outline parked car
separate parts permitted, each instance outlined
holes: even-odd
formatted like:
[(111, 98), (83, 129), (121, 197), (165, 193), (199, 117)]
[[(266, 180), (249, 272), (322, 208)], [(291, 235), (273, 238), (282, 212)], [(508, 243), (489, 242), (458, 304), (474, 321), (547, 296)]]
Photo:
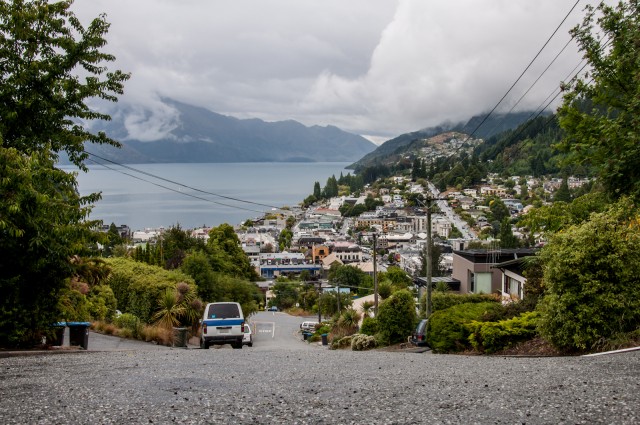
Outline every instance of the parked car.
[(253, 334), (251, 328), (249, 324), (245, 324), (244, 331), (243, 341), (242, 343), (243, 345), (247, 345), (252, 348), (253, 342)]
[(278, 311), (278, 307), (276, 306), (272, 306), (268, 308), (268, 311), (272, 311), (276, 312)]
[(427, 319), (422, 319), (418, 324), (415, 329), (410, 338), (410, 342), (414, 345), (419, 346), (427, 346), (426, 337), (426, 333), (428, 321)]
[(316, 325), (318, 325), (318, 322), (314, 321), (306, 321), (301, 324), (300, 323), (300, 328), (302, 331), (315, 332), (316, 328)]
[(235, 302), (218, 302), (214, 303), (210, 303), (205, 307), (204, 316), (201, 322), (202, 328), (200, 343), (201, 348), (207, 349), (212, 345), (216, 345), (231, 344), (234, 349), (239, 349), (243, 348), (244, 329), (246, 325), (242, 309), (239, 303)]

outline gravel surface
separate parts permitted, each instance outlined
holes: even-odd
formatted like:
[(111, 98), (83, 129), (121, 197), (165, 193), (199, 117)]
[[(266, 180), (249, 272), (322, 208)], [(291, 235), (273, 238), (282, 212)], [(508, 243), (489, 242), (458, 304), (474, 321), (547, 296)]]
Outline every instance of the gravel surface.
[(595, 357), (536, 358), (440, 355), (428, 353), (331, 351), (325, 348), (292, 350), (288, 349), (234, 350), (224, 347), (210, 350), (173, 348), (101, 352), (86, 352), (63, 355), (35, 355), (0, 358), (0, 423), (7, 424), (218, 423), (227, 424), (279, 423), (324, 424), (492, 423), (501, 424), (594, 424), (601, 423), (634, 424), (640, 422), (640, 351)]

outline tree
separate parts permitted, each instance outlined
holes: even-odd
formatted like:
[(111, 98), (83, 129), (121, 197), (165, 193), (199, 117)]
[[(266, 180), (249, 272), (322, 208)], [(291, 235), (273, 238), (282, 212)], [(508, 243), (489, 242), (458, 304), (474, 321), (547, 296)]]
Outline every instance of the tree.
[(636, 1), (620, 2), (614, 7), (603, 2), (596, 8), (587, 5), (587, 13), (582, 24), (573, 28), (571, 32), (588, 62), (590, 70), (587, 74), (564, 85), (565, 93), (563, 103), (558, 112), (560, 124), (567, 133), (560, 146), (565, 152), (569, 152), (571, 161), (580, 164), (593, 164), (599, 168), (599, 179), (615, 198), (626, 194), (638, 199), (640, 194), (640, 122), (637, 118), (640, 114), (640, 50), (637, 45), (640, 34), (640, 4)]
[(406, 341), (407, 336), (410, 335), (417, 322), (417, 317), (415, 309), (415, 304), (412, 293), (407, 290), (401, 290), (395, 292), (392, 296), (384, 301), (380, 306), (377, 318), (378, 328), (380, 335), (380, 342), (385, 345)]
[(607, 340), (620, 340), (626, 333), (637, 331), (640, 321), (640, 225), (636, 209), (630, 200), (622, 198), (619, 202), (611, 206), (605, 212), (592, 214), (589, 220), (556, 233), (540, 253), (544, 266), (544, 276), (545, 294), (539, 307), (542, 314), (539, 326), (541, 334), (556, 346), (566, 350), (590, 350), (605, 344)]
[(123, 84), (130, 76), (118, 70), (110, 72), (104, 64), (115, 60), (114, 56), (100, 51), (106, 44), (105, 36), (109, 27), (104, 15), (94, 19), (86, 29), (70, 10), (73, 1), (50, 2), (45, 0), (14, 0), (0, 3), (0, 56), (2, 60), (0, 67), (0, 130), (5, 148), (14, 148), (25, 154), (37, 152), (66, 152), (72, 162), (82, 168), (87, 155), (84, 144), (86, 142), (119, 146), (118, 142), (109, 138), (102, 132), (94, 135), (82, 127), (81, 121), (96, 120), (110, 120), (110, 116), (92, 109), (85, 103), (92, 98), (117, 102), (116, 96), (123, 93)]
[(554, 202), (567, 202), (567, 203), (571, 201), (571, 193), (568, 184), (567, 178), (563, 178), (562, 182), (557, 191), (555, 192), (554, 197)]
[(210, 260), (214, 271), (219, 272), (226, 273), (236, 277), (254, 280), (258, 278), (257, 273), (250, 263), (248, 258), (241, 247), (240, 241), (233, 228), (233, 227), (225, 223), (217, 227), (212, 228), (209, 233), (209, 238), (207, 248), (210, 255)]
[(513, 234), (510, 221), (508, 217), (505, 217), (502, 221), (500, 225), (500, 234), (499, 232), (500, 246), (502, 248), (519, 248), (519, 243), (518, 238)]
[(110, 71), (104, 64), (116, 58), (101, 51), (109, 25), (103, 15), (95, 19), (85, 29), (70, 10), (72, 1), (59, 2), (14, 0), (0, 3), (0, 194), (0, 210), (0, 345), (26, 345), (38, 340), (60, 316), (59, 298), (74, 270), (69, 260), (76, 254), (80, 254), (90, 241), (94, 241), (89, 228), (98, 223), (86, 221), (92, 203), (99, 199), (98, 195), (79, 197), (75, 175), (54, 168), (58, 153), (65, 152), (74, 164), (84, 170), (85, 142), (119, 145), (103, 133), (92, 135), (80, 123), (96, 119), (109, 119), (108, 115), (93, 111), (85, 102), (90, 99), (116, 100), (129, 76), (119, 71)]

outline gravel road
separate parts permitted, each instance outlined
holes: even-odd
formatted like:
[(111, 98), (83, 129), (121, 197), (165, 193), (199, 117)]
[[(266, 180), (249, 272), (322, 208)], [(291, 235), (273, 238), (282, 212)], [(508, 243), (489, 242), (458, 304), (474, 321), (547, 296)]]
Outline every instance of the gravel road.
[(226, 347), (211, 350), (167, 348), (98, 352), (94, 351), (59, 355), (36, 355), (0, 358), (0, 423), (7, 424), (96, 424), (185, 423), (248, 424), (259, 423), (340, 424), (356, 423), (395, 424), (423, 423), (484, 424), (596, 424), (601, 423), (634, 424), (640, 422), (640, 352), (591, 357), (538, 358), (438, 355), (428, 353), (331, 351), (323, 347), (311, 348), (298, 349), (273, 348), (232, 350)]

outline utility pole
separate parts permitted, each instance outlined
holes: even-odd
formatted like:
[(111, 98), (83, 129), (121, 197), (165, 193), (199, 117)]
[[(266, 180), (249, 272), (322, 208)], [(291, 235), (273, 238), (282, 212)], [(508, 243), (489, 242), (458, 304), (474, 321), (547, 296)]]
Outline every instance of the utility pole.
[(429, 194), (426, 199), (427, 205), (418, 200), (426, 209), (427, 217), (427, 223), (426, 260), (425, 258), (426, 266), (427, 291), (426, 306), (426, 318), (428, 319), (432, 313), (432, 231), (431, 224), (432, 202), (435, 200), (446, 200), (446, 198), (434, 198)]
[(321, 293), (321, 282), (322, 281), (318, 280), (318, 299), (317, 303), (318, 309), (318, 323), (320, 323), (322, 322), (321, 313), (321, 305), (320, 301)]
[(376, 254), (377, 246), (377, 234), (373, 232), (373, 269), (374, 291), (374, 315), (377, 319), (378, 313), (378, 291), (377, 268)]
[(339, 282), (336, 283), (337, 295), (337, 301), (338, 315), (340, 314), (341, 310), (340, 293), (340, 289)]

